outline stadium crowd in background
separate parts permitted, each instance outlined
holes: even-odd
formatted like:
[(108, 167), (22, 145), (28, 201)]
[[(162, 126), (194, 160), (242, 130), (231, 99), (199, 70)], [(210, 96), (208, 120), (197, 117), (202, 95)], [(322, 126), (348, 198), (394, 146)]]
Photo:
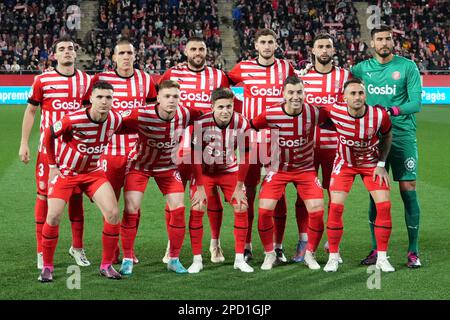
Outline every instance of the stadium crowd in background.
[(330, 32), (336, 39), (335, 47), (336, 53), (335, 61), (337, 65), (347, 68), (369, 57), (367, 46), (360, 38), (360, 28), (356, 14), (356, 10), (351, 2), (345, 1), (317, 1), (313, 3), (298, 0), (284, 1), (273, 1), (269, 0), (259, 1), (255, 4), (249, 0), (240, 0), (233, 11), (233, 17), (235, 29), (239, 36), (240, 42), (240, 55), (239, 60), (245, 60), (254, 56), (253, 39), (255, 32), (261, 28), (271, 28), (277, 33), (279, 40), (279, 48), (276, 53), (277, 57), (292, 59), (295, 65), (299, 68), (300, 62), (309, 58), (308, 53), (312, 46), (312, 40), (316, 34), (322, 31)]
[(134, 44), (137, 49), (135, 67), (150, 73), (163, 72), (183, 60), (182, 51), (183, 53), (188, 38), (195, 36), (204, 38), (209, 50), (207, 58), (208, 66), (222, 67), (221, 56), (222, 46), (220, 36), (216, 2), (214, 1), (189, 0), (185, 1), (172, 0), (163, 2), (155, 0), (139, 1), (109, 1), (101, 0), (99, 13), (98, 28), (88, 33), (86, 41), (88, 52), (95, 55), (93, 65), (88, 69), (99, 70), (106, 70), (113, 67), (111, 59), (112, 49), (119, 37), (127, 37), (135, 40)]
[[(203, 37), (209, 49), (207, 60), (208, 65), (223, 69), (222, 45), (216, 0), (173, 0), (162, 2), (158, 0), (99, 0), (99, 14), (96, 28), (87, 33), (83, 40), (87, 51), (93, 58), (92, 64), (86, 66), (87, 70), (104, 71), (113, 69), (112, 48), (120, 36), (134, 39), (137, 52), (136, 68), (152, 73), (162, 73), (169, 68), (184, 60), (183, 52), (187, 39), (193, 36)], [(232, 13), (235, 29), (239, 37), (240, 45), (238, 61), (254, 56), (253, 36), (258, 29), (266, 27), (275, 30), (280, 40), (277, 57), (291, 59), (297, 67), (301, 66), (301, 61), (309, 59), (308, 53), (311, 47), (311, 41), (318, 32), (325, 31), (331, 33), (336, 39), (336, 64), (346, 68), (370, 57), (367, 44), (361, 40), (360, 25), (356, 16), (357, 12), (352, 1), (334, 1), (326, 0), (311, 2), (296, 0), (283, 1), (269, 0), (253, 2), (249, 0), (237, 0)], [(49, 49), (55, 39), (66, 34), (76, 39), (75, 31), (68, 30), (66, 23), (68, 18), (67, 7), (73, 4), (80, 4), (79, 0), (66, 1), (44, 0), (7, 0), (0, 2), (0, 72), (17, 72), (21, 70), (42, 71), (52, 64)], [(422, 73), (450, 69), (450, 31), (447, 20), (449, 8), (444, 0), (396, 2), (372, 0), (367, 3), (378, 5), (381, 9), (382, 21), (394, 28), (397, 53), (415, 61)]]
[(79, 1), (32, 0), (34, 1), (20, 0), (7, 0), (0, 3), (0, 70), (15, 72), (20, 70), (37, 71), (42, 71), (50, 65), (49, 56), (52, 43), (58, 38), (66, 35), (75, 36), (75, 31), (68, 30), (66, 23), (69, 14), (67, 11), (68, 6), (79, 3)]
[[(415, 61), (421, 72), (425, 71), (446, 70), (450, 70), (450, 32), (448, 18), (449, 12), (448, 3), (445, 1), (419, 1), (395, 2), (383, 1), (381, 7), (382, 21), (394, 28), (394, 39), (396, 44), (395, 51), (400, 55)], [(379, 4), (380, 1), (372, 1), (372, 4)]]

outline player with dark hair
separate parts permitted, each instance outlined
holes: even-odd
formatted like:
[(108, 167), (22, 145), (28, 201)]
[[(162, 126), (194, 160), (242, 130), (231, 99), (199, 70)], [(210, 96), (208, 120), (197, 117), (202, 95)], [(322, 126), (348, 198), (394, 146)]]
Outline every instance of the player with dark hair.
[[(199, 37), (190, 37), (187, 42), (184, 52), (188, 63), (168, 69), (160, 78), (160, 82), (167, 80), (177, 81), (180, 85), (180, 103), (187, 108), (198, 110), (207, 113), (211, 111), (211, 94), (214, 89), (221, 88), (229, 88), (228, 78), (223, 71), (206, 65), (207, 47), (205, 41)], [(220, 232), (223, 215), (223, 209), (220, 197), (215, 188), (208, 199), (207, 213), (211, 229), (211, 240), (210, 244), (211, 260), (214, 263), (219, 263), (225, 260), (220, 243)], [(179, 168), (181, 177), (185, 186), (192, 176), (192, 154), (190, 148), (192, 126), (186, 130), (183, 145), (180, 151), (180, 161)], [(167, 264), (169, 256), (169, 243), (163, 261)], [(166, 223), (168, 223), (168, 215), (166, 210)]]
[[(265, 107), (284, 101), (282, 93), (284, 80), (289, 76), (294, 75), (294, 70), (291, 64), (287, 60), (275, 58), (275, 52), (277, 48), (277, 38), (275, 32), (269, 29), (261, 29), (256, 32), (255, 37), (255, 48), (258, 54), (257, 58), (238, 63), (228, 74), (229, 79), (236, 84), (242, 82), (244, 89), (244, 101), (242, 110), (242, 114), (248, 119), (252, 119), (261, 114)], [(245, 183), (248, 200), (248, 230), (246, 243), (245, 258), (248, 262), (252, 257), (252, 247), (251, 243), (253, 222), (254, 218), (254, 203), (256, 195), (256, 188), (260, 181), (261, 171), (262, 167), (268, 160), (267, 152), (263, 152), (268, 138), (265, 131), (253, 136), (251, 142), (255, 144), (255, 154), (259, 155), (256, 163), (251, 163)], [(288, 262), (283, 251), (282, 242), (284, 235), (286, 220), (286, 205), (285, 196), (283, 195), (276, 208), (274, 217), (275, 225), (274, 241), (277, 258), (280, 262)]]
[(330, 254), (328, 262), (324, 268), (325, 272), (337, 272), (340, 256), (338, 251), (343, 232), (343, 218), (344, 204), (356, 176), (360, 175), (365, 185), (375, 202), (378, 214), (374, 224), (375, 234), (378, 250), (376, 267), (384, 272), (391, 272), (395, 270), (388, 260), (387, 253), (388, 244), (392, 228), (389, 176), (385, 168), (385, 163), (392, 143), (391, 122), (387, 113), (383, 108), (370, 106), (366, 104), (364, 83), (358, 79), (353, 79), (346, 82), (344, 86), (345, 104), (335, 104), (329, 111), (329, 116), (336, 128), (338, 139), (338, 151), (334, 166), (330, 184), (330, 203), (327, 227)]
[[(305, 102), (320, 108), (330, 109), (333, 104), (342, 100), (344, 83), (349, 79), (351, 73), (347, 70), (333, 65), (333, 57), (335, 54), (334, 39), (330, 34), (322, 33), (316, 36), (313, 41), (312, 54), (313, 64), (298, 72), (304, 82)], [(314, 161), (316, 170), (322, 169), (322, 182), (323, 188), (328, 190), (331, 173), (336, 153), (337, 143), (336, 132), (326, 128), (316, 127), (316, 136), (314, 154)], [(292, 260), (296, 262), (302, 262), (306, 251), (307, 241), (308, 214), (302, 199), (298, 196), (296, 204), (296, 215), (299, 234), (299, 240), (296, 250), (296, 254)]]
[[(36, 167), (36, 175), (37, 195), (35, 207), (36, 236), (37, 244), (37, 265), (40, 270), (43, 266), (42, 229), (46, 219), (48, 208), (47, 199), (49, 170), (47, 160), (47, 151), (43, 144), (44, 130), (62, 119), (65, 114), (76, 111), (82, 108), (82, 103), (90, 83), (90, 76), (79, 70), (75, 69), (76, 45), (74, 41), (67, 37), (61, 37), (53, 45), (53, 54), (57, 62), (56, 69), (42, 74), (35, 77), (32, 87), (32, 92), (23, 118), (21, 143), (19, 153), (20, 160), (26, 164), (30, 161), (29, 139), (38, 107), (40, 107), (40, 139)], [(72, 245), (68, 251), (79, 266), (87, 266), (91, 265), (86, 256), (83, 247), (84, 213), (81, 192), (74, 192), (69, 201), (68, 209), (72, 230)], [(62, 141), (60, 138), (56, 143), (56, 155), (60, 152)]]
[[(94, 85), (90, 101), (93, 106), (66, 115), (45, 130), (44, 143), (47, 150), (47, 158), (49, 169), (48, 212), (42, 232), (43, 262), (43, 268), (38, 280), (42, 282), (49, 282), (53, 281), (54, 264), (53, 260), (59, 235), (59, 225), (62, 214), (67, 203), (74, 192), (78, 189), (85, 193), (94, 201), (101, 211), (104, 218), (104, 223), (102, 239), (103, 245), (103, 256), (99, 272), (104, 276), (111, 279), (121, 279), (120, 274), (116, 272), (112, 266), (114, 251), (119, 240), (120, 224), (119, 208), (112, 188), (106, 177), (104, 172), (98, 161), (106, 148), (112, 136), (120, 127), (122, 123), (121, 116), (111, 111), (113, 96), (113, 87), (108, 83), (99, 81)], [(56, 142), (58, 137), (62, 137), (61, 148), (56, 157)], [(60, 160), (56, 161), (57, 156)]]
[(168, 79), (160, 84), (156, 104), (127, 111), (123, 114), (124, 118), (123, 131), (133, 130), (138, 132), (139, 138), (131, 153), (125, 180), (124, 191), (125, 207), (124, 212), (125, 226), (122, 230), (123, 261), (119, 272), (124, 275), (131, 275), (133, 268), (133, 249), (136, 236), (136, 222), (149, 178), (153, 177), (165, 198), (169, 212), (169, 218), (168, 229), (170, 245), (169, 252), (170, 258), (167, 265), (168, 270), (183, 274), (187, 272), (179, 260), (179, 256), (185, 235), (185, 221), (184, 188), (176, 163), (178, 148), (182, 137), (186, 128), (201, 115), (201, 112), (183, 107), (179, 105), (180, 85), (176, 82)]
[[(414, 62), (393, 53), (394, 47), (393, 32), (389, 26), (383, 25), (371, 30), (371, 46), (374, 50), (374, 58), (359, 63), (351, 69), (353, 75), (364, 80), (368, 104), (384, 106), (391, 117), (393, 141), (390, 153), (387, 158), (387, 169), (392, 168), (394, 181), (398, 181), (401, 197), (403, 201), (405, 210), (405, 219), (409, 242), (407, 257), (407, 267), (412, 268), (417, 268), (421, 266), (418, 243), (420, 214), (420, 209), (416, 191), (416, 184), (418, 167), (418, 152), (416, 136), (416, 121), (415, 114), (421, 110), (421, 96), (422, 90), (419, 70)], [(369, 213), (369, 219), (372, 238), (372, 249), (370, 253), (361, 263), (365, 265), (375, 264), (377, 260), (377, 244), (374, 224), (377, 218), (377, 209), (371, 197)]]
[(309, 215), (308, 242), (303, 262), (312, 270), (320, 269), (320, 265), (316, 261), (314, 255), (322, 237), (324, 225), (323, 221), (324, 209), (323, 191), (314, 168), (314, 139), (315, 127), (319, 122), (319, 109), (304, 102), (304, 89), (302, 80), (296, 76), (290, 76), (284, 81), (283, 94), (285, 102), (268, 107), (258, 116), (250, 120), (251, 126), (257, 130), (270, 128), (272, 144), (278, 148), (271, 150), (272, 161), (262, 184), (259, 197), (258, 228), (265, 252), (265, 257), (261, 270), (271, 270), (277, 260), (273, 242), (273, 215), (276, 204), (283, 195), (287, 184), (291, 182), (295, 184), (298, 193), (304, 201)]
[[(188, 273), (199, 273), (203, 268), (202, 255), (203, 222), (202, 224), (204, 202), (216, 188), (220, 188), (224, 194), (227, 201), (234, 207), (234, 219), (235, 255), (234, 269), (238, 269), (244, 272), (253, 272), (253, 268), (244, 261), (244, 249), (247, 231), (247, 200), (245, 195), (244, 182), (248, 169), (248, 155), (249, 151), (248, 136), (250, 126), (247, 119), (241, 114), (234, 111), (234, 93), (229, 89), (219, 88), (212, 91), (212, 111), (202, 116), (195, 122), (192, 142), (194, 153), (194, 178), (191, 188), (192, 204), (189, 222), (189, 228), (192, 250), (194, 255), (192, 264), (188, 269)], [(239, 163), (235, 151), (239, 149)]]

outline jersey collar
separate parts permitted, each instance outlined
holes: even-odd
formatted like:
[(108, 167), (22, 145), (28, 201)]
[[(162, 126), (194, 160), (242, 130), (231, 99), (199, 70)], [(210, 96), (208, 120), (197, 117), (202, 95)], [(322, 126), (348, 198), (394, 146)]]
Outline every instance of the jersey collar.
[(118, 74), (117, 69), (114, 69), (115, 74), (119, 77), (123, 79), (129, 79), (133, 77), (135, 73), (135, 71), (133, 71), (133, 74), (129, 76), (125, 77), (126, 76), (122, 76)]
[(171, 122), (175, 117), (176, 113), (175, 111), (175, 115), (170, 119), (163, 119), (160, 115), (158, 111), (158, 106), (160, 105), (159, 103), (155, 105), (155, 112), (158, 118), (162, 121), (167, 122)]
[(304, 102), (302, 105), (302, 109), (299, 114), (294, 115), (288, 114), (285, 109), (285, 103), (282, 103), (281, 106), (281, 108), (284, 114), (290, 117), (295, 118), (299, 116), (303, 113), (304, 107)]

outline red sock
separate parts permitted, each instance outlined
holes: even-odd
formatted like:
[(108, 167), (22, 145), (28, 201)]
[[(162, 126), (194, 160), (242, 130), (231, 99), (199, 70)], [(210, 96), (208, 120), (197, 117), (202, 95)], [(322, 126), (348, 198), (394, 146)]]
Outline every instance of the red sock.
[(166, 202), (165, 211), (165, 219), (167, 234), (169, 234), (169, 230), (170, 214), (170, 210), (168, 205)]
[(185, 235), (185, 214), (184, 216), (185, 207), (181, 207), (174, 210), (170, 210), (169, 234), (170, 248), (170, 258), (178, 258), (181, 250)]
[(274, 211), (274, 242), (277, 244), (282, 244), (284, 236), (286, 224), (286, 214), (287, 210), (286, 205), (286, 201), (285, 194), (283, 194), (283, 197), (278, 201)]
[(344, 205), (332, 203), (330, 203), (329, 210), (327, 226), (327, 233), (329, 245), (329, 253), (339, 253), (339, 244), (342, 238), (343, 232), (343, 222), (342, 217), (344, 209)]
[(110, 224), (105, 220), (104, 223), (102, 237), (103, 249), (102, 256), (102, 260), (101, 264), (104, 265), (112, 264), (114, 258), (115, 250), (118, 245), (120, 231), (121, 227), (120, 223), (114, 225)]
[(138, 213), (130, 213), (124, 212), (121, 225), (121, 237), (123, 254), (123, 258), (132, 259), (134, 254), (134, 245), (137, 232), (136, 228), (138, 217)]
[(243, 212), (235, 211), (234, 214), (235, 219), (234, 226), (235, 248), (235, 252), (238, 253), (242, 254), (244, 253), (246, 237), (247, 235), (248, 226), (248, 222), (247, 211), (241, 211)]
[(221, 202), (220, 196), (216, 193), (208, 198), (208, 205), (207, 212), (211, 230), (211, 238), (214, 239), (219, 239), (220, 237), (220, 231), (222, 223), (223, 215), (223, 208)]
[(377, 244), (377, 249), (380, 251), (387, 251), (387, 250), (392, 228), (391, 213), (391, 202), (389, 201), (384, 202), (376, 203), (377, 215), (374, 226), (375, 235)]
[(44, 226), (46, 220), (48, 207), (47, 204), (47, 200), (39, 199), (41, 198), (36, 198), (35, 209), (35, 223), (37, 248), (37, 252), (43, 252), (42, 243), (42, 230)]
[(309, 216), (304, 203), (302, 199), (298, 196), (297, 199), (295, 206), (296, 212), (296, 220), (298, 229), (298, 233), (307, 233)]
[(59, 225), (53, 226), (49, 225), (46, 221), (42, 230), (42, 243), (43, 255), (44, 267), (48, 267), (53, 268), (54, 262), (54, 255), (56, 248), (58, 240), (59, 232)]
[(246, 239), (246, 243), (251, 243), (252, 239), (252, 229), (254, 218), (254, 204), (256, 193), (251, 192), (247, 192), (248, 204), (247, 216), (248, 218), (248, 227)]
[(258, 215), (259, 215), (258, 220), (258, 228), (259, 234), (265, 250), (265, 252), (270, 252), (274, 250), (273, 241), (273, 210), (269, 210), (261, 208), (259, 208)]
[(68, 208), (69, 218), (71, 223), (72, 233), (72, 247), (79, 249), (83, 248), (83, 243), (84, 221), (84, 216), (83, 201), (82, 194), (75, 194), (69, 199)]
[(204, 213), (205, 212), (191, 209), (190, 213), (189, 224), (189, 229), (191, 245), (193, 255), (200, 255), (202, 252), (203, 228), (203, 223), (202, 221)]
[(319, 244), (323, 234), (324, 228), (323, 215), (324, 217), (324, 210), (319, 210), (321, 211), (311, 212), (309, 214), (308, 237), (308, 241), (307, 250), (312, 251), (310, 252), (315, 252)]
[(141, 216), (141, 210), (139, 209), (138, 211), (136, 223), (136, 233), (139, 227)]

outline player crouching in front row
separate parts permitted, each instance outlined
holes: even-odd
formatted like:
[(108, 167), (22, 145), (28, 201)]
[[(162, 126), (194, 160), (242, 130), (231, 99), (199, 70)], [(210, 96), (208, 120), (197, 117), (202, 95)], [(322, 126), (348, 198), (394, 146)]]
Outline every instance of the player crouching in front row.
[[(112, 261), (114, 257), (114, 251), (118, 243), (120, 228), (120, 221), (118, 204), (113, 190), (105, 175), (103, 170), (98, 161), (103, 153), (111, 137), (120, 127), (122, 123), (121, 116), (111, 111), (113, 95), (113, 86), (106, 82), (100, 81), (93, 86), (91, 98), (92, 107), (80, 110), (67, 115), (52, 126), (46, 129), (44, 139), (50, 170), (49, 176), (48, 211), (46, 222), (43, 227), (42, 238), (44, 265), (38, 281), (45, 282), (53, 281), (54, 262), (53, 261), (58, 239), (59, 225), (61, 216), (68, 201), (76, 188), (80, 188), (85, 193), (97, 204), (104, 217), (104, 223), (102, 239), (103, 245), (103, 256), (99, 272), (104, 276), (111, 279), (120, 279), (121, 275), (112, 268)], [(55, 154), (55, 138), (63, 136), (63, 144), (57, 161)]]
[[(212, 111), (200, 117), (194, 124), (194, 132), (192, 141), (194, 153), (194, 178), (191, 185), (192, 203), (189, 224), (189, 229), (192, 249), (194, 257), (192, 265), (188, 269), (188, 273), (198, 273), (203, 269), (202, 256), (203, 225), (202, 220), (204, 213), (203, 208), (207, 198), (210, 198), (217, 186), (221, 188), (227, 201), (234, 207), (234, 219), (235, 255), (234, 269), (238, 269), (243, 272), (253, 272), (253, 268), (244, 261), (244, 249), (248, 226), (247, 210), (248, 206), (244, 185), (245, 177), (248, 171), (249, 163), (249, 137), (248, 132), (250, 128), (249, 122), (242, 114), (235, 112), (233, 103), (234, 95), (230, 89), (220, 88), (212, 92)], [(236, 156), (236, 151), (239, 147), (239, 165)]]
[(385, 168), (385, 162), (392, 143), (391, 122), (388, 113), (382, 108), (367, 105), (364, 85), (362, 81), (356, 78), (345, 82), (344, 87), (344, 99), (347, 104), (336, 104), (330, 109), (329, 117), (335, 126), (338, 137), (338, 149), (330, 182), (330, 193), (331, 197), (327, 227), (330, 255), (324, 271), (329, 272), (336, 272), (339, 265), (339, 245), (343, 232), (343, 222), (342, 217), (344, 209), (344, 203), (352, 186), (356, 175), (360, 175), (366, 187), (375, 201), (377, 212), (375, 223), (375, 234), (378, 250), (378, 255), (375, 267), (385, 272), (395, 272), (386, 255), (392, 226), (391, 217), (391, 209), (389, 181), (389, 176)]

